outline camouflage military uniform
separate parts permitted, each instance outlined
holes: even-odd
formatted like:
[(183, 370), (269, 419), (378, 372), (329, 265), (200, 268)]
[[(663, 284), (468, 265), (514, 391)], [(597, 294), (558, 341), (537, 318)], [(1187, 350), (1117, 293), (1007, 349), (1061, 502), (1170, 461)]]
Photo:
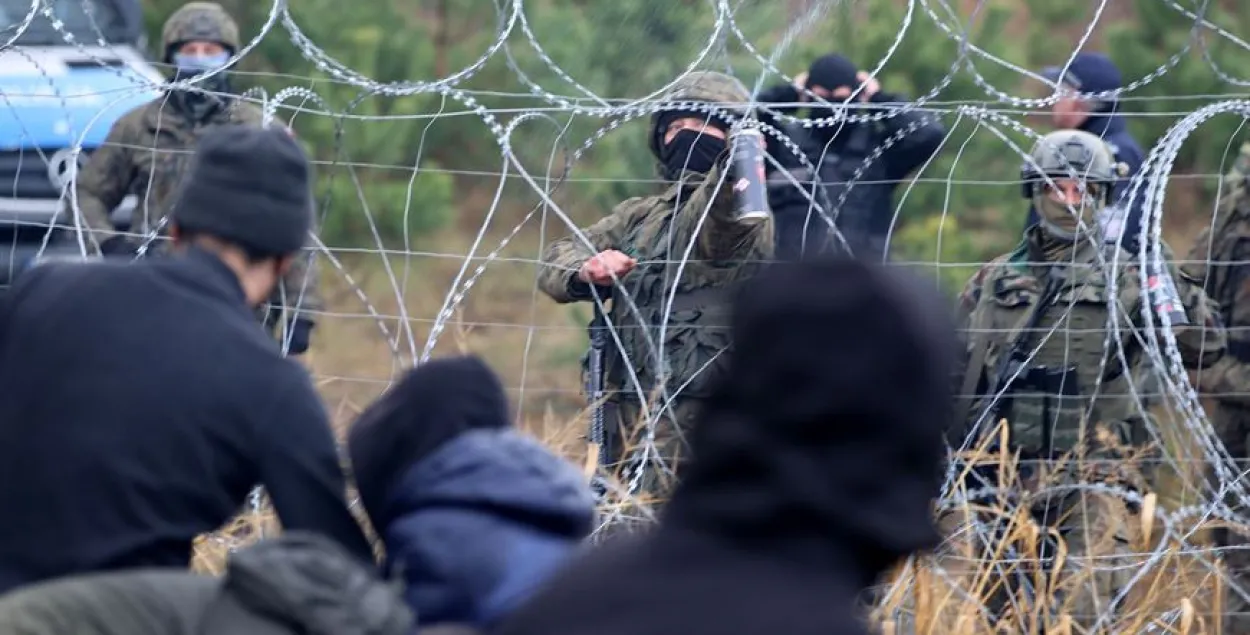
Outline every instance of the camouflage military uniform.
[[(635, 258), (639, 264), (613, 288), (609, 320), (620, 347), (610, 337), (605, 359), (605, 382), (609, 391), (608, 454), (618, 461), (626, 458), (626, 446), (641, 441), (639, 422), (644, 402), (649, 404), (650, 421), (656, 421), (655, 443), (665, 468), (673, 469), (684, 445), (682, 434), (697, 416), (699, 400), (706, 397), (710, 378), (722, 371), (729, 347), (728, 329), (729, 287), (756, 272), (757, 264), (770, 259), (773, 249), (773, 222), (741, 223), (735, 220), (735, 198), (723, 160), (706, 175), (688, 173), (660, 195), (628, 199), (617, 205), (610, 215), (582, 231), (591, 247), (574, 235), (552, 243), (546, 251), (539, 287), (557, 302), (594, 301), (587, 291), (578, 289), (577, 271), (592, 255), (614, 248)], [(745, 89), (734, 79), (715, 73), (692, 73), (675, 86), (669, 100), (740, 104), (749, 101)], [(643, 490), (663, 498), (671, 484), (655, 466), (644, 471)]]
[[(1110, 608), (1109, 603), (1134, 572), (1128, 557), (1137, 523), (1131, 516), (1137, 511), (1116, 496), (1083, 489), (1054, 490), (1055, 486), (1097, 482), (1143, 490), (1150, 476), (1123, 459), (1149, 441), (1149, 428), (1142, 414), (1156, 397), (1131, 390), (1153, 367), (1142, 348), (1142, 303), (1158, 308), (1157, 296), (1142, 287), (1138, 263), (1127, 251), (1080, 235), (1074, 240), (1054, 238), (1043, 224), (1030, 227), (1018, 249), (987, 264), (968, 283), (960, 298), (961, 323), (968, 341), (960, 391), (961, 417), (969, 431), (987, 432), (1006, 418), (1011, 447), (1022, 455), (1018, 497), (1039, 524), (1057, 528), (1066, 543), (1073, 575), (1062, 579), (1093, 589), (1064, 588), (1073, 617), (1080, 622)], [(1191, 368), (1207, 367), (1219, 361), (1226, 347), (1222, 328), (1204, 291), (1173, 273), (1186, 323), (1172, 327), (1186, 365)], [(1119, 310), (1108, 316), (1112, 279)], [(1104, 264), (1114, 260), (1118, 249), (1117, 271), (1107, 272)], [(945, 518), (944, 529), (954, 534), (953, 518)], [(1120, 329), (1112, 332), (1112, 316)]]
[[(1228, 332), (1228, 355), (1222, 364), (1201, 374), (1198, 379), (1198, 387), (1211, 401), (1209, 415), (1222, 442), (1238, 466), (1238, 474), (1250, 469), (1250, 141), (1242, 146), (1233, 168), (1225, 179), (1225, 190), (1218, 204), (1215, 221), (1200, 234), (1182, 266), (1182, 273), (1199, 285), (1216, 301)], [(1227, 566), (1239, 585), (1250, 590), (1250, 540), (1244, 535), (1224, 529), (1216, 529), (1213, 535), (1218, 545), (1234, 547), (1223, 555)], [(1226, 600), (1229, 632), (1250, 634), (1250, 604), (1231, 590)], [(1229, 503), (1239, 515), (1248, 512), (1230, 497)]]
[[(237, 99), (222, 99), (200, 117), (194, 117), (180, 107), (170, 93), (127, 113), (113, 125), (105, 141), (77, 175), (75, 192), (80, 213), (78, 224), (89, 230), (93, 244), (98, 246), (117, 234), (109, 219), (110, 213), (129, 193), (140, 199), (134, 211), (129, 232), (141, 236), (154, 229), (171, 212), (181, 180), (198, 139), (212, 127), (223, 125), (262, 125), (262, 110), (256, 106)], [(236, 51), (239, 45), (237, 26), (221, 7), (213, 3), (191, 2), (173, 14), (166, 23), (162, 37), (168, 63), (170, 50), (180, 43), (194, 39), (213, 39)], [(275, 305), (286, 297), (286, 304), (307, 313), (305, 319), (323, 308), (318, 294), (316, 269), (307, 253), (297, 257), (274, 297)], [(151, 246), (158, 250), (164, 249), (167, 242), (161, 241)], [(261, 307), (261, 317), (268, 317), (268, 307)], [(208, 33), (204, 33), (206, 19), (210, 21)]]

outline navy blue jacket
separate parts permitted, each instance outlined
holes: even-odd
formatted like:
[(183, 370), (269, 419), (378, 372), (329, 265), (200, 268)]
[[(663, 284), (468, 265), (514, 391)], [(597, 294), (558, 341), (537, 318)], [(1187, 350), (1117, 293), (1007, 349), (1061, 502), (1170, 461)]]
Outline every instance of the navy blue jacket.
[(264, 484), (285, 529), (314, 531), (336, 539), (359, 558), (373, 562), (371, 548), (347, 506), (345, 481), (328, 416), (306, 369), (284, 357), (254, 317), (236, 275), (215, 255), (194, 247), (184, 255), (136, 262), (50, 263), (27, 271), (0, 301), (0, 511), (0, 592), (61, 576), (146, 567), (188, 568), (196, 537), (215, 530), (240, 511), (254, 485)]
[[(1116, 112), (1113, 104), (1110, 112), (1093, 113), (1079, 129), (1101, 137), (1109, 145), (1117, 161), (1126, 164), (1129, 172), (1113, 187), (1113, 204), (1122, 204), (1127, 201), (1130, 188), (1131, 177), (1139, 171), (1144, 161), (1145, 155), (1141, 147), (1128, 131), (1126, 120)], [(1131, 251), (1135, 251), (1134, 245), (1140, 230), (1143, 212), (1144, 190), (1139, 188), (1138, 194), (1131, 207), (1127, 212), (1122, 233), (1124, 239), (1122, 244)], [(1031, 204), (1026, 228), (1036, 224), (1041, 220), (1037, 212)]]
[(575, 552), (594, 526), (594, 501), (585, 479), (574, 467), (531, 439), (510, 429), (482, 429), (465, 431), (410, 468), (391, 491), (385, 507), (385, 528), (381, 530), (388, 556), (387, 574), (401, 576), (406, 582), (406, 599), (419, 618), (417, 623), (428, 626), (451, 623), (487, 628), (513, 611)]
[[(831, 217), (836, 217), (838, 229), (855, 254), (880, 260), (887, 251), (887, 238), (896, 223), (894, 197), (897, 188), (914, 171), (932, 159), (939, 151), (948, 131), (935, 116), (912, 110), (872, 123), (840, 126), (836, 136), (828, 137), (835, 128), (826, 128), (827, 133), (794, 125), (780, 126), (818, 171), (815, 179), (823, 185), (822, 199), (817, 201)], [(823, 250), (821, 234), (828, 234), (829, 222), (813, 211), (808, 199), (795, 191), (786, 196), (781, 193), (787, 188), (775, 184), (770, 187), (770, 203), (774, 210), (777, 259), (793, 259), (813, 249)], [(798, 102), (798, 91), (791, 85), (779, 85), (761, 93), (758, 100), (779, 113), (794, 115), (798, 108), (784, 105)], [(792, 170), (802, 162), (792, 151), (770, 137), (768, 152), (785, 168)], [(907, 101), (900, 95), (878, 91), (870, 100), (870, 109), (879, 110), (895, 107)], [(808, 104), (812, 118), (831, 116), (821, 106)], [(766, 113), (760, 117), (773, 126), (776, 119)], [(801, 182), (814, 178), (805, 174), (797, 179)], [(830, 244), (840, 251), (841, 240)], [(873, 157), (879, 147), (882, 154)]]

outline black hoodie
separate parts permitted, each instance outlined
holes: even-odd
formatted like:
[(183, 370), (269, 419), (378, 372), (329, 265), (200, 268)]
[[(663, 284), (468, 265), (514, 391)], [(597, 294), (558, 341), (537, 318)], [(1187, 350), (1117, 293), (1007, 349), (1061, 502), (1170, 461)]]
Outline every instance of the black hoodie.
[(658, 528), (648, 534), (611, 543), (570, 566), (542, 593), (497, 631), (503, 635), (668, 635), (830, 635), (866, 632), (853, 607), (858, 594), (900, 558), (938, 543), (930, 511), (941, 482), (942, 438), (951, 397), (950, 375), (954, 358), (954, 327), (938, 294), (898, 272), (850, 260), (778, 264), (745, 286), (736, 304), (732, 365), (692, 433), (692, 458)]

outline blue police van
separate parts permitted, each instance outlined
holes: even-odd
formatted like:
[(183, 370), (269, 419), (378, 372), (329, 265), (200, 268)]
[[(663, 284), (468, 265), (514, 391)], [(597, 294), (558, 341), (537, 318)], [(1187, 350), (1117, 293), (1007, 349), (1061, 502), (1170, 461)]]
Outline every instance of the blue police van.
[[(157, 97), (164, 77), (143, 53), (146, 46), (140, 0), (53, 0), (47, 4), (75, 42), (69, 43), (40, 10), (25, 29), (21, 28), (31, 11), (32, 0), (0, 0), (0, 259), (0, 286), (7, 286), (37, 253), (76, 253), (80, 250), (69, 206), (69, 177), (104, 141), (112, 125), (128, 111)], [(113, 213), (114, 222), (124, 229), (137, 200), (132, 194)], [(74, 147), (82, 147), (76, 165), (71, 162)]]

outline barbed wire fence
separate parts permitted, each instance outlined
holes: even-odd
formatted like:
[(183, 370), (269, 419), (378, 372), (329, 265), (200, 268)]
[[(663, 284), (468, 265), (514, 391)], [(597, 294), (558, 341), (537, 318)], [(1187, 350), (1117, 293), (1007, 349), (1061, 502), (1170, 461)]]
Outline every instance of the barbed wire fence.
[[(623, 100), (601, 96), (571, 76), (547, 52), (528, 21), (525, 0), (496, 0), (498, 27), (495, 39), (474, 62), (445, 77), (425, 81), (377, 82), (340, 62), (301, 30), (286, 0), (275, 0), (259, 33), (239, 49), (225, 69), (164, 86), (101, 62), (91, 50), (107, 41), (87, 42), (64, 27), (51, 0), (35, 0), (0, 50), (23, 56), (18, 40), (37, 18), (45, 19), (71, 47), (131, 81), (138, 92), (167, 88), (192, 90), (215, 73), (228, 72), (265, 38), (287, 38), (321, 74), (360, 90), (359, 102), (369, 98), (436, 94), (477, 117), (499, 146), (498, 186), (465, 253), (442, 253), (385, 247), (377, 225), (370, 219), (385, 282), (370, 287), (343, 257), (349, 252), (313, 238), (323, 271), (365, 308), (363, 313), (340, 312), (340, 318), (369, 321), (382, 348), (365, 347), (368, 354), (385, 356), (388, 377), (350, 377), (351, 371), (313, 360), (313, 369), (323, 381), (360, 381), (379, 391), (404, 367), (429, 360), (451, 331), (475, 324), (457, 318), (491, 269), (540, 263), (541, 239), (532, 258), (511, 256), (528, 229), (555, 221), (589, 250), (594, 246), (556, 196), (589, 151), (628, 124), (671, 109), (711, 112), (736, 123), (736, 108), (761, 105), (663, 102), (663, 95), (691, 71), (710, 68), (722, 48), (741, 47), (758, 65), (735, 73), (756, 97), (767, 82), (795, 80), (776, 66), (786, 51), (841, 3), (837, 0), (810, 1), (800, 17), (787, 24), (777, 46), (763, 53), (736, 20), (742, 1), (707, 0), (714, 22), (705, 44), (678, 76), (648, 94)], [(1086, 633), (1128, 631), (1121, 607), (1128, 597), (1150, 592), (1148, 577), (1181, 555), (1201, 563), (1193, 589), (1212, 585), (1250, 600), (1250, 589), (1242, 589), (1219, 570), (1216, 558), (1220, 551), (1196, 537), (1215, 521), (1246, 527), (1250, 496), (1243, 473), (1217, 436), (1183, 365), (1168, 314), (1142, 304), (1141, 348), (1157, 372), (1158, 396), (1170, 421), (1188, 440), (1185, 448), (1170, 447), (1159, 429), (1148, 431), (1161, 448), (1161, 462), (1183, 474), (1194, 462), (1210, 466), (1217, 478), (1188, 484), (1203, 497), (1180, 508), (1167, 509), (1148, 494), (1112, 484), (1091, 482), (1062, 486), (1114, 498), (1139, 511), (1155, 540), (1135, 544), (1131, 566), (1120, 560), (1106, 566), (1130, 566), (1134, 572), (1110, 604), (1088, 620)], [(1048, 108), (1059, 99), (1058, 86), (975, 45), (966, 28), (982, 6), (979, 2), (969, 17), (946, 0), (910, 0), (895, 41), (884, 56), (863, 66), (874, 76), (884, 70), (916, 20), (929, 20), (959, 46), (945, 77), (904, 105), (863, 115), (852, 100), (832, 104), (809, 92), (807, 98), (833, 109), (830, 116), (808, 119), (777, 113), (775, 122), (809, 128), (878, 122), (913, 111), (951, 122), (942, 151), (960, 150), (956, 130), (970, 127), (991, 132), (1015, 153), (1003, 160), (1026, 162), (1028, 149), (1011, 140), (1014, 133), (1035, 141), (1041, 135), (1019, 121), (1018, 114)], [(1143, 169), (1133, 177), (1129, 204), (1141, 200), (1146, 214), (1134, 259), (1146, 289), (1146, 272), (1166, 270), (1162, 239), (1164, 202), (1176, 158), (1194, 131), (1218, 114), (1250, 115), (1250, 98), (1211, 102), (1180, 117), (1150, 150)], [(919, 633), (938, 587), (948, 589), (963, 625), (956, 632), (989, 615), (980, 600), (950, 567), (919, 557), (875, 597), (876, 617), (890, 630)], [(1192, 7), (1160, 0), (1193, 24), (1189, 41), (1151, 72), (1127, 82), (1122, 89), (1082, 95), (1094, 99), (1132, 99), (1132, 93), (1166, 75), (1196, 49), (1225, 83), (1250, 86), (1214, 63), (1205, 43), (1210, 37), (1249, 51), (1250, 44), (1206, 18), (1211, 2)], [(540, 98), (550, 108), (506, 113), (486, 107), (474, 92), (459, 87), (500, 56), (514, 73), (516, 94)], [(981, 544), (973, 571), (984, 577), (1011, 578), (1027, 587), (1037, 605), (1047, 591), (1014, 569), (1023, 558), (984, 546), (1002, 543), (1001, 529), (979, 520), (963, 540)], [(315, 89), (293, 85), (270, 96), (255, 90), (242, 96), (261, 104), (268, 118), (287, 107), (299, 116), (355, 119), (352, 109), (336, 113)], [(437, 307), (413, 307), (407, 298), (413, 258), (456, 259)], [(945, 511), (991, 504), (1004, 516), (1020, 512), (1003, 488), (990, 484), (972, 491), (958, 487), (960, 476), (952, 466), (938, 509)], [(1133, 632), (1182, 632), (1192, 626), (1196, 593), (1136, 614)], [(544, 174), (527, 167), (514, 144), (519, 127), (539, 122), (562, 132)], [(481, 323), (476, 326), (517, 328), (524, 332), (518, 400), (526, 401), (526, 380), (537, 331), (554, 328), (581, 331), (581, 326), (545, 327), (533, 322), (540, 299), (534, 294), (529, 307), (514, 306), (513, 316), (530, 322)], [(634, 498), (639, 484), (636, 476), (616, 484), (604, 506), (604, 524), (652, 516), (651, 506)], [(1056, 88), (1050, 97), (1032, 98), (1010, 94), (987, 78), (977, 63), (997, 65)], [(498, 214), (506, 181), (524, 183), (538, 202), (514, 224), (503, 223)], [(569, 89), (569, 94), (554, 93), (522, 70), (511, 50), (518, 39)], [(829, 210), (812, 201), (820, 218), (836, 233), (838, 212), (868, 165), (916, 129), (901, 130), (876, 149)], [(586, 139), (566, 139), (555, 113), (602, 120), (603, 125)], [(985, 94), (978, 103), (943, 102), (943, 93), (958, 76), (970, 77)], [(1125, 309), (1112, 301), (1106, 355), (1127, 364), (1119, 318)], [(651, 412), (637, 450), (642, 457), (655, 457), (654, 438), (659, 412)], [(1085, 47), (1108, 1), (1099, 0), (1089, 26), (1071, 46), (1073, 54)], [(763, 132), (804, 157), (783, 130), (765, 124)], [(579, 369), (573, 362), (559, 390), (576, 395)], [(613, 299), (639, 317), (639, 308), (623, 287)], [(958, 186), (975, 186), (928, 174), (923, 167), (906, 189), (926, 178)], [(324, 349), (356, 347), (360, 342), (328, 340), (317, 345)], [(1125, 265), (1117, 251), (1101, 264), (1110, 271)], [(265, 514), (263, 497), (255, 496), (252, 513)], [(76, 210), (72, 183), (61, 195)], [(649, 345), (663, 357), (662, 332)], [(1040, 619), (1072, 627), (1061, 614)], [(231, 547), (238, 538), (225, 533), (217, 539)], [(979, 263), (911, 263), (940, 267)], [(150, 243), (160, 236), (159, 224), (145, 238)], [(958, 451), (971, 451), (976, 440), (970, 437)], [(1035, 606), (1018, 614), (1055, 611)], [(691, 244), (672, 248), (689, 256)], [(608, 346), (623, 346), (613, 332)], [(662, 394), (662, 406), (678, 395)], [(431, 318), (411, 314), (433, 309)], [(4, 95), (6, 104), (23, 96)]]

